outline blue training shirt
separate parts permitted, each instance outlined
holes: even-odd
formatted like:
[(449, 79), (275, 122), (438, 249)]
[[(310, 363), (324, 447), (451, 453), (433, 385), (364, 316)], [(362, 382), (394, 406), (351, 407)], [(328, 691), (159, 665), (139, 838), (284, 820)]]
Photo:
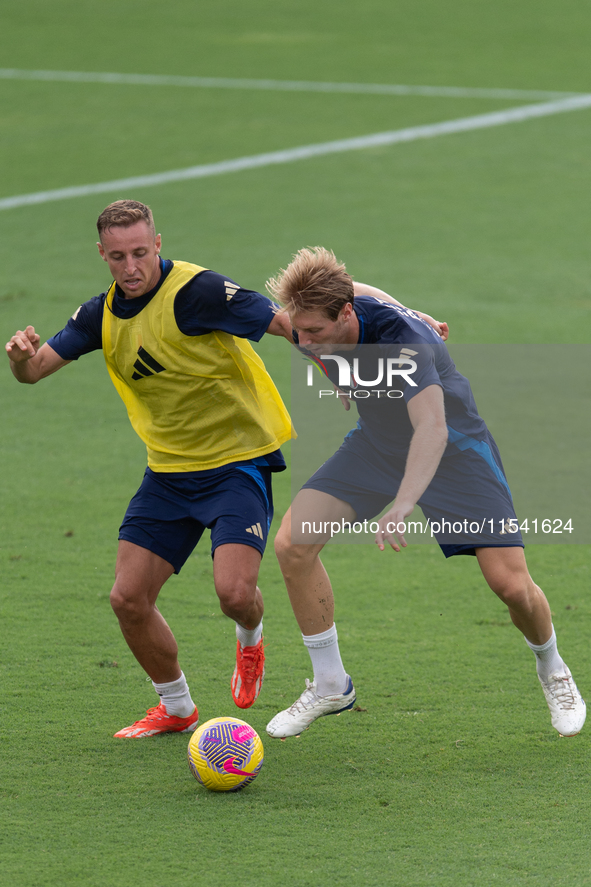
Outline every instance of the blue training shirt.
[[(430, 325), (408, 309), (368, 296), (357, 296), (354, 301), (354, 309), (359, 322), (359, 339), (356, 349), (334, 353), (345, 358), (350, 365), (357, 359), (359, 380), (374, 381), (377, 377), (378, 359), (397, 358), (407, 355), (417, 364), (410, 377), (415, 384), (408, 382), (409, 376), (395, 376), (391, 387), (399, 392), (399, 396), (392, 398), (386, 395), (387, 384), (352, 384), (351, 399), (357, 406), (359, 417), (358, 425), (377, 448), (384, 453), (403, 453), (408, 451), (413, 432), (407, 405), (414, 396), (432, 384), (442, 388), (450, 442), (446, 452), (457, 451), (454, 444), (466, 439), (481, 441), (489, 439), (489, 432), (484, 421), (479, 415), (469, 382), (457, 369), (443, 341)], [(322, 361), (305, 352), (323, 370), (333, 384), (338, 385), (339, 376), (337, 362), (329, 359)], [(293, 338), (297, 345), (297, 332)], [(378, 397), (377, 390), (384, 391)]]
[[(235, 283), (231, 279), (208, 269), (193, 277), (177, 294), (174, 305), (175, 321), (184, 335), (198, 336), (218, 330), (243, 338), (259, 341), (266, 331), (275, 313), (274, 302), (260, 293), (239, 287), (231, 300), (227, 301), (225, 282)], [(102, 323), (106, 292), (86, 302), (77, 310), (62, 330), (48, 340), (48, 344), (65, 360), (76, 360), (81, 356), (95, 350), (102, 349)], [(112, 309), (115, 315), (123, 319), (128, 319), (138, 315), (156, 294), (173, 267), (173, 261), (160, 259), (162, 275), (156, 287), (142, 296), (127, 300), (120, 288), (116, 286)]]

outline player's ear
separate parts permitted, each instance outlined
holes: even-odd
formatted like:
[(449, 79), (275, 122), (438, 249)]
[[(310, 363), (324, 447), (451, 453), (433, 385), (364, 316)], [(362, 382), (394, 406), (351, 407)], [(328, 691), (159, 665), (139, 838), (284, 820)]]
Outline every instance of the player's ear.
[(157, 234), (155, 238), (155, 241), (156, 253), (159, 254), (161, 249), (161, 234)]
[(105, 251), (101, 242), (99, 241), (97, 244), (98, 250), (101, 257), (104, 261), (107, 261)]

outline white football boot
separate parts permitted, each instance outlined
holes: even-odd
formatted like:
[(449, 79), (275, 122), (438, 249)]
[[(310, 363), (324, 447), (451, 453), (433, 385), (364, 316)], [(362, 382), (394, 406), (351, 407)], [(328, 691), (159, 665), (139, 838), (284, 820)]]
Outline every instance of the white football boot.
[(547, 681), (540, 680), (551, 715), (552, 726), (558, 731), (561, 736), (574, 736), (580, 732), (585, 722), (586, 716), (586, 706), (568, 668), (565, 674), (554, 674), (549, 676)]
[(356, 694), (351, 678), (347, 675), (348, 683), (344, 693), (325, 696), (319, 696), (316, 692), (316, 684), (306, 679), (306, 689), (291, 707), (277, 714), (267, 725), (266, 730), (271, 737), (283, 739), (290, 736), (296, 736), (308, 728), (318, 718), (326, 715), (337, 714), (352, 708), (356, 700)]

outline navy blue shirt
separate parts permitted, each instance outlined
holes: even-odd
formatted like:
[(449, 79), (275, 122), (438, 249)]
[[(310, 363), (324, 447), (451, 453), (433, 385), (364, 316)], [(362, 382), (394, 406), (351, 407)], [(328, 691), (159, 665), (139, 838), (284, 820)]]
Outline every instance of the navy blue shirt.
[[(357, 359), (359, 385), (352, 377), (350, 391), (359, 413), (359, 425), (380, 451), (387, 453), (401, 453), (408, 450), (413, 433), (407, 405), (414, 396), (431, 385), (438, 385), (443, 391), (450, 447), (467, 439), (482, 441), (488, 438), (489, 432), (483, 419), (479, 416), (469, 382), (457, 369), (443, 341), (429, 324), (407, 309), (367, 296), (355, 297), (354, 307), (359, 323), (359, 339), (356, 349), (334, 353), (345, 358), (352, 367)], [(410, 369), (411, 363), (393, 364), (396, 369), (405, 370), (405, 374), (395, 375), (388, 386), (385, 369), (387, 359), (401, 357), (413, 361), (417, 369)], [(337, 362), (329, 359), (319, 360), (306, 353), (319, 365), (333, 384), (338, 385), (339, 377)], [(378, 377), (378, 361), (383, 359), (384, 377), (381, 382), (373, 384)], [(385, 393), (389, 389), (399, 393), (392, 398)]]
[[(184, 335), (198, 336), (218, 330), (243, 338), (259, 341), (266, 331), (274, 315), (276, 308), (271, 300), (260, 293), (238, 287), (231, 299), (227, 300), (225, 283), (235, 283), (229, 278), (209, 270), (196, 275), (177, 292), (174, 304), (175, 321)], [(65, 360), (76, 360), (81, 356), (102, 347), (102, 323), (106, 292), (86, 302), (77, 310), (62, 330), (48, 340), (48, 344)], [(155, 295), (173, 267), (173, 261), (160, 259), (162, 275), (156, 287), (142, 296), (126, 299), (124, 293), (116, 285), (112, 308), (115, 316), (127, 320), (139, 314)]]

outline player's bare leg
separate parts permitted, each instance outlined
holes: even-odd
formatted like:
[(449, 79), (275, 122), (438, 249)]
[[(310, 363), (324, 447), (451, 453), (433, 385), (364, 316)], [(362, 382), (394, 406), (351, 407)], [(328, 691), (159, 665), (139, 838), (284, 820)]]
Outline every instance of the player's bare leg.
[[(347, 503), (322, 492), (308, 489), (300, 491), (290, 509), (285, 516), (275, 541), (275, 548), (295, 615), (312, 662), (314, 673), (314, 682), (306, 681), (306, 689), (291, 707), (275, 716), (267, 726), (269, 735), (279, 738), (297, 735), (319, 717), (329, 714), (337, 714), (351, 708), (355, 701), (355, 691), (350, 677), (346, 674), (341, 660), (334, 618), (334, 598), (329, 578), (319, 557), (320, 552), (330, 537), (330, 522), (338, 523), (342, 520), (353, 521), (355, 517), (354, 509)], [(302, 531), (303, 523), (312, 524), (312, 532)]]
[[(348, 503), (320, 491), (306, 489), (299, 492), (283, 520), (275, 540), (275, 549), (287, 588), (293, 610), (303, 635), (314, 635), (325, 631), (334, 624), (334, 598), (331, 583), (319, 556), (324, 546), (330, 538), (329, 523), (355, 520), (355, 512)], [(303, 525), (308, 523), (323, 528), (327, 525), (327, 532), (314, 532), (302, 531)]]
[(215, 549), (213, 561), (214, 583), (222, 611), (227, 616), (248, 630), (255, 629), (262, 621), (264, 608), (262, 595), (257, 585), (261, 556), (257, 549), (248, 545), (236, 544), (222, 544)]
[(582, 729), (586, 715), (586, 708), (570, 672), (558, 652), (549, 604), (543, 592), (533, 581), (528, 570), (523, 550), (519, 547), (476, 549), (477, 558), (484, 576), (490, 587), (507, 606), (513, 623), (523, 634), (528, 644), (536, 656), (538, 676), (550, 709), (553, 726), (563, 735), (574, 735)]
[(111, 594), (111, 603), (126, 641), (137, 660), (152, 680), (153, 685), (161, 700), (161, 704), (147, 712), (145, 717), (114, 735), (119, 738), (137, 738), (167, 732), (191, 732), (198, 724), (198, 713), (178, 661), (178, 648), (173, 633), (155, 605), (159, 592), (174, 570), (171, 564), (152, 552), (125, 540), (120, 539), (116, 567), (116, 579)]
[(533, 645), (542, 645), (552, 636), (552, 624), (550, 608), (543, 592), (533, 581), (528, 570), (523, 549), (519, 546), (505, 548), (477, 548), (476, 555), (483, 574), (490, 587), (507, 606), (512, 620), (515, 625)]
[(237, 645), (236, 650), (236, 665), (231, 681), (231, 688), (234, 701), (240, 708), (249, 708), (259, 695), (264, 677), (264, 654), (262, 633), (263, 599), (257, 584), (261, 555), (257, 549), (248, 545), (230, 543), (218, 546), (215, 550), (213, 561), (214, 583), (223, 613), (236, 622)]
[(120, 540), (116, 565), (116, 579), (110, 597), (111, 605), (118, 619), (125, 640), (139, 663), (153, 681), (160, 683), (174, 681), (180, 677), (181, 671), (178, 661), (178, 649), (173, 633), (155, 604), (161, 588), (174, 571), (172, 565), (151, 551), (124, 540)]

